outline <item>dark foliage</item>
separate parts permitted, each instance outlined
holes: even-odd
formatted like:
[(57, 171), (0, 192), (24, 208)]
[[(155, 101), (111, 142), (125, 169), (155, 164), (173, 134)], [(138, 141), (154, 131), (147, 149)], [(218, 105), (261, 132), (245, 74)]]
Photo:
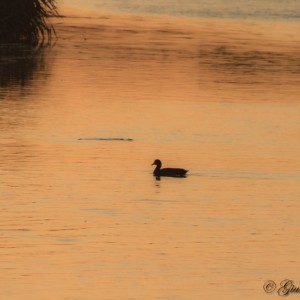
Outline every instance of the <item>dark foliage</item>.
[(56, 0), (1, 0), (0, 5), (0, 43), (16, 43), (21, 42), (34, 45), (49, 43), (53, 34), (55, 34), (54, 28), (47, 21), (48, 18), (52, 16), (57, 16)]

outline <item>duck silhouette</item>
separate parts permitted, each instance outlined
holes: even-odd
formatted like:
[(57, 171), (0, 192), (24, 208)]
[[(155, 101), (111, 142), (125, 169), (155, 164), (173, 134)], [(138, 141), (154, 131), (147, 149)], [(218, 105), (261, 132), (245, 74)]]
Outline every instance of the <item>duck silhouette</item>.
[(189, 171), (181, 168), (161, 168), (162, 164), (162, 162), (158, 159), (156, 159), (153, 163), (152, 165), (156, 165), (156, 167), (153, 172), (153, 175), (157, 177), (165, 176), (166, 177), (186, 177), (186, 173)]

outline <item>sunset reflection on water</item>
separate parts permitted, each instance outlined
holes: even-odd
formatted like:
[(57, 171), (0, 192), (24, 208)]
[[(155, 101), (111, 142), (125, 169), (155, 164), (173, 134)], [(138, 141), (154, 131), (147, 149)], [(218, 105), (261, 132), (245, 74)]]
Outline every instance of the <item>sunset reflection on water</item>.
[[(289, 38), (285, 34), (296, 25), (286, 23), (275, 35), (270, 23), (256, 22), (205, 21), (159, 17), (115, 15), (107, 14), (97, 18), (66, 18), (55, 20), (58, 37), (56, 45), (45, 54), (43, 65), (30, 70), (26, 84), (6, 82), (1, 85), (0, 97), (1, 153), (0, 171), (1, 197), (1, 248), (0, 298), (12, 300), (53, 299), (189, 299), (266, 299), (263, 283), (270, 279), (279, 282), (288, 276), (296, 281), (298, 277), (299, 229), (299, 119), (299, 34), (292, 30)], [(187, 168), (190, 174), (184, 179), (164, 178), (156, 182), (151, 164), (155, 158), (161, 159), (165, 166)]]

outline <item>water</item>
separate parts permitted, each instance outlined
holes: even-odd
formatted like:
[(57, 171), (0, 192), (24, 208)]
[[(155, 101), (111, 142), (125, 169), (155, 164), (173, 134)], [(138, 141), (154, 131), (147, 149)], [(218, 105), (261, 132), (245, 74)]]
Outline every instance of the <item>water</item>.
[(104, 10), (137, 14), (169, 15), (185, 17), (204, 18), (239, 19), (247, 19), (296, 21), (299, 22), (300, 18), (300, 4), (298, 0), (235, 0), (231, 1), (221, 0), (214, 0), (210, 1), (206, 0), (172, 0), (160, 1), (146, 0), (142, 1), (134, 0), (125, 1), (117, 0), (76, 0), (65, 0), (60, 4), (68, 6), (77, 7), (81, 9), (89, 8), (95, 10)]
[[(15, 300), (50, 299), (67, 300), (130, 299), (188, 300), (209, 299), (269, 299), (262, 286), (268, 280), (280, 281), (289, 278), (299, 286), (299, 202), (300, 190), (299, 137), (299, 99), (300, 85), (299, 24), (292, 22), (248, 21), (182, 18), (108, 13), (98, 12), (96, 17), (81, 16), (53, 20), (59, 37), (54, 48), (36, 50), (13, 46), (2, 46), (0, 64), (1, 79), (0, 102), (1, 150), (0, 173), (0, 231), (1, 299)], [(186, 179), (162, 178), (159, 182), (153, 178), (151, 162), (157, 158), (162, 159), (164, 166), (189, 168), (189, 175)]]

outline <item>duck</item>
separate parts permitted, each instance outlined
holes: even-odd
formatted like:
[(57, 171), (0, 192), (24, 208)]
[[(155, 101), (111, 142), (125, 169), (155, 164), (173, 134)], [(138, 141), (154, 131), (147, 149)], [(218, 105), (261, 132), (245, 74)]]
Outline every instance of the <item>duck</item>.
[(161, 168), (162, 164), (161, 160), (157, 159), (153, 162), (152, 166), (153, 165), (156, 165), (156, 167), (153, 172), (153, 176), (158, 177), (164, 176), (167, 177), (186, 177), (186, 173), (189, 171), (181, 168)]

